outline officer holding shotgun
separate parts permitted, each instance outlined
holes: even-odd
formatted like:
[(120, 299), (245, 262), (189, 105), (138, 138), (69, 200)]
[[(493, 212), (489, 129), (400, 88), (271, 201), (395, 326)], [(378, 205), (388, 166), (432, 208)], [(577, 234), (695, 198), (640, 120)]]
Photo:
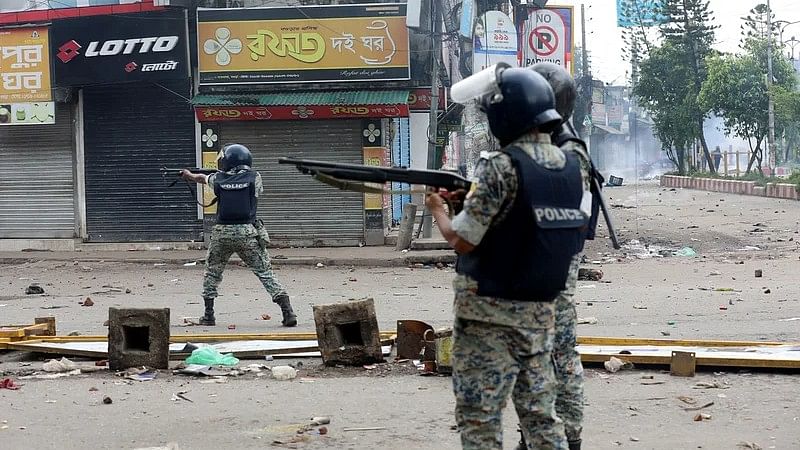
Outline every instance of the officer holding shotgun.
[(217, 289), (222, 280), (222, 275), (226, 265), (233, 253), (237, 253), (242, 260), (259, 279), (276, 304), (280, 307), (282, 314), (282, 325), (289, 327), (297, 326), (297, 319), (291, 305), (289, 297), (282, 285), (275, 279), (267, 249), (269, 239), (266, 229), (256, 215), (258, 197), (263, 191), (261, 175), (252, 168), (252, 155), (244, 145), (232, 144), (224, 147), (219, 156), (220, 171), (212, 175), (194, 174), (188, 170), (181, 170), (181, 176), (184, 180), (212, 186), (218, 200), (217, 219), (213, 228), (206, 261), (206, 268), (203, 285), (203, 296), (205, 307), (204, 315), (200, 319), (200, 325), (215, 326), (214, 303), (218, 294)]
[(456, 417), (464, 449), (502, 449), (502, 412), (510, 393), (520, 419), (522, 431), (529, 449), (568, 449), (564, 426), (555, 413), (556, 381), (552, 359), (555, 334), (555, 300), (565, 287), (573, 258), (581, 251), (591, 210), (587, 205), (580, 161), (574, 153), (564, 152), (552, 143), (550, 134), (562, 124), (562, 117), (557, 113), (553, 91), (547, 81), (535, 71), (497, 64), (458, 83), (451, 90), (452, 99), (460, 104), (476, 100), (486, 114), (491, 132), (503, 147), (481, 159), (474, 174), (477, 180), (460, 213), (451, 221), (444, 210), (442, 197), (434, 192), (426, 196), (426, 203), (442, 234), (459, 255), (454, 283), (453, 386), (456, 399)]

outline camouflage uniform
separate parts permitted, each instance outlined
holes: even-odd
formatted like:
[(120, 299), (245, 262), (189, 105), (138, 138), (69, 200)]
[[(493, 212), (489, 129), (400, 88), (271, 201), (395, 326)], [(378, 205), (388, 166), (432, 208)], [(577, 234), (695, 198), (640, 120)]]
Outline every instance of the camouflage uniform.
[[(236, 253), (258, 278), (273, 299), (278, 296), (286, 293), (283, 287), (274, 277), (268, 252), (265, 245), (261, 244), (258, 239), (258, 232), (254, 224), (245, 224), (223, 225), (218, 224), (213, 227), (206, 260), (206, 267), (203, 285), (203, 298), (212, 299), (218, 296), (217, 289), (222, 280), (222, 274), (232, 254)], [(264, 191), (261, 176), (257, 172), (256, 179), (256, 198)], [(216, 176), (211, 174), (208, 178), (208, 185), (213, 189)]]
[[(460, 273), (454, 282), (453, 387), (456, 398), (456, 418), (460, 431), (463, 449), (502, 449), (502, 412), (510, 392), (530, 449), (566, 449), (567, 445), (562, 421), (555, 414), (556, 381), (552, 359), (554, 340), (555, 307), (553, 302), (528, 302), (477, 296), (477, 281)], [(453, 219), (453, 230), (463, 239), (477, 246), (492, 224), (503, 219), (511, 210), (518, 187), (518, 178), (509, 156), (501, 152), (492, 152), (480, 161), (475, 174), (478, 179), (474, 190), (464, 204), (464, 210)], [(549, 134), (529, 134), (515, 142), (541, 166), (551, 170), (565, 167), (566, 158), (562, 151), (551, 144)]]
[[(576, 349), (576, 340), (577, 314), (574, 300), (580, 261), (580, 255), (576, 255), (572, 261), (566, 283), (566, 289), (559, 294), (555, 301), (555, 332), (554, 357), (558, 387), (556, 403), (556, 411), (559, 418), (563, 420), (567, 437), (570, 442), (580, 440), (583, 417), (583, 369), (579, 354)], [(575, 142), (569, 141), (560, 148), (564, 151), (572, 151), (578, 156), (585, 191), (590, 191), (590, 166), (588, 156), (584, 148)]]

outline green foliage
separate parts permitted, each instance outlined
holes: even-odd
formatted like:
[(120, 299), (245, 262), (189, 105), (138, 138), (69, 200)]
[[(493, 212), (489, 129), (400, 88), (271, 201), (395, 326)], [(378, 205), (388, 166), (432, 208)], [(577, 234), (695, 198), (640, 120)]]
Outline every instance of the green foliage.
[(717, 26), (713, 25), (713, 18), (707, 0), (664, 0), (661, 13), (669, 19), (660, 28), (662, 43), (659, 47), (651, 48), (639, 66), (638, 79), (634, 92), (642, 105), (650, 112), (655, 124), (655, 130), (664, 148), (679, 168), (679, 173), (685, 173), (685, 155), (695, 140), (699, 139), (706, 151), (702, 125), (707, 111), (698, 102), (699, 91), (707, 75), (705, 60), (708, 55), (713, 54), (711, 47)]
[[(763, 158), (764, 141), (768, 133), (768, 108), (769, 94), (766, 83), (767, 65), (767, 42), (748, 37), (745, 49), (749, 52), (739, 55), (711, 56), (707, 61), (708, 75), (699, 94), (699, 103), (704, 110), (710, 111), (722, 118), (726, 133), (748, 140), (759, 164)], [(773, 49), (773, 93), (775, 102), (776, 134), (797, 130), (797, 121), (800, 117), (800, 94), (794, 91), (796, 83), (796, 75), (789, 61), (782, 57), (779, 50)]]

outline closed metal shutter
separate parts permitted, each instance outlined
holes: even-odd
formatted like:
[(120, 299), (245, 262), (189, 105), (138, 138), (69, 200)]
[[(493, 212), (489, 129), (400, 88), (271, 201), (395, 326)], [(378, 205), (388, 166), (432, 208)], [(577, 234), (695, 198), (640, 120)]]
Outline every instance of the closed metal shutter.
[(18, 125), (0, 126), (0, 233), (0, 238), (71, 238), (75, 236), (75, 217), (73, 173), (74, 127), (71, 104), (56, 103), (55, 124), (43, 125)]
[(259, 201), (258, 217), (264, 220), (273, 243), (277, 245), (308, 246), (323, 246), (356, 245), (364, 240), (364, 225), (363, 194), (335, 189), (298, 172), (294, 166), (278, 165), (276, 160), (282, 156), (350, 163), (363, 163), (363, 155), (361, 135), (361, 122), (357, 120), (312, 120), (306, 121), (244, 122), (226, 122), (222, 128), (222, 142), (227, 143), (240, 143), (248, 147), (253, 153), (255, 167), (262, 175), (265, 190)]
[(163, 87), (148, 83), (133, 83), (121, 85), (85, 88), (83, 98), (85, 151), (86, 207), (88, 242), (176, 241), (201, 240), (203, 223), (197, 218), (197, 206), (182, 182), (170, 188), (160, 174), (160, 167), (196, 167), (195, 123), (192, 106), (178, 95), (189, 96), (189, 83), (163, 83)]

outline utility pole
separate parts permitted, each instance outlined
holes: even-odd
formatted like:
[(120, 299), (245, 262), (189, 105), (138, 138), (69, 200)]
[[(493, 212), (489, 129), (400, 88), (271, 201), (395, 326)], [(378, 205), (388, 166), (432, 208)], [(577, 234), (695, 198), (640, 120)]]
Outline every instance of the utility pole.
[[(436, 146), (438, 127), (439, 83), (439, 60), (438, 55), (442, 45), (441, 36), (441, 21), (438, 16), (441, 10), (437, 0), (431, 0), (431, 19), (432, 17), (431, 29), (433, 36), (432, 43), (431, 102), (429, 119), (428, 138), (427, 169), (434, 169), (436, 164), (435, 158), (436, 154)], [(432, 237), (432, 217), (425, 207), (423, 211), (422, 225), (423, 237), (428, 238)]]
[(581, 18), (582, 40), (582, 76), (586, 77), (588, 74), (588, 58), (586, 44), (586, 32), (585, 9), (585, 5), (581, 2)]
[(767, 0), (767, 26), (768, 30), (767, 53), (768, 51), (767, 60), (768, 71), (767, 78), (768, 112), (768, 166), (770, 170), (770, 175), (773, 175), (776, 165), (775, 130), (774, 103), (772, 94), (773, 72), (773, 60), (772, 41), (773, 37), (770, 0)]
[[(591, 92), (591, 78), (587, 82), (586, 78), (590, 76), (588, 68), (588, 56), (586, 42), (586, 30), (585, 9), (585, 5), (581, 2), (581, 18), (582, 44), (582, 74), (581, 72), (582, 80), (582, 85), (590, 88), (588, 91)], [(585, 132), (587, 136), (586, 142), (587, 152), (591, 155), (591, 137), (592, 125), (586, 126)], [(592, 99), (590, 94), (588, 105), (586, 112), (589, 117), (591, 110)], [(581, 120), (581, 124), (585, 123), (585, 117), (577, 119)]]

